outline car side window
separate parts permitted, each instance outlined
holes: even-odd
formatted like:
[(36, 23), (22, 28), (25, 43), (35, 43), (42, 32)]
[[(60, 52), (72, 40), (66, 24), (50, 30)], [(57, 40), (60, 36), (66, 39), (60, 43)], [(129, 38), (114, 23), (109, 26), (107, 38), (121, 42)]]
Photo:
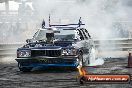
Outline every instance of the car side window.
[(85, 31), (87, 34), (90, 39), (91, 37), (87, 30), (85, 28)]
[(89, 38), (87, 37), (85, 32), (83, 27), (81, 30), (86, 40), (87, 39)]
[(84, 40), (84, 39), (83, 35), (79, 29), (77, 29), (79, 33), (80, 39), (83, 40)]

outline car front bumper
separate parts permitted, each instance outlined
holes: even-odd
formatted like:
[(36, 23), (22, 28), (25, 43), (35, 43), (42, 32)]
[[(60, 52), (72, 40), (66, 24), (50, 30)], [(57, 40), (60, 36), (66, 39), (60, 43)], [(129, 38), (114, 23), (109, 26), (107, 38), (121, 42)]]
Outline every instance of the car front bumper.
[(78, 65), (77, 56), (67, 56), (69, 57), (64, 56), (62, 57), (40, 57), (26, 58), (20, 58), (14, 59), (19, 63), (20, 63), (22, 67), (37, 67), (41, 66), (39, 67), (46, 66), (44, 67), (49, 66), (57, 66), (64, 67), (62, 66), (72, 67), (76, 67)]

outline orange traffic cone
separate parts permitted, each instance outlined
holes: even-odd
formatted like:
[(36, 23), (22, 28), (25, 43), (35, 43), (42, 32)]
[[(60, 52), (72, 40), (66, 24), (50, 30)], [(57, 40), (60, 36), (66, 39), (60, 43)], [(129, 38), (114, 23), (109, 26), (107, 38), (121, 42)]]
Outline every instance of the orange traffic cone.
[(132, 68), (132, 60), (131, 53), (129, 53), (128, 60), (128, 68)]

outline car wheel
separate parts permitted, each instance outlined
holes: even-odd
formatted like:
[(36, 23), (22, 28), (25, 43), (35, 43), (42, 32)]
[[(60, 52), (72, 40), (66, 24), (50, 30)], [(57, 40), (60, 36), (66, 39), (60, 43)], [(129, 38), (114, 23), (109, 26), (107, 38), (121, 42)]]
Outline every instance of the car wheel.
[(32, 69), (32, 67), (22, 67), (21, 63), (18, 63), (18, 67), (20, 71), (25, 72), (30, 72)]
[(77, 81), (78, 83), (82, 85), (86, 83), (86, 78), (83, 76), (82, 76), (78, 78)]

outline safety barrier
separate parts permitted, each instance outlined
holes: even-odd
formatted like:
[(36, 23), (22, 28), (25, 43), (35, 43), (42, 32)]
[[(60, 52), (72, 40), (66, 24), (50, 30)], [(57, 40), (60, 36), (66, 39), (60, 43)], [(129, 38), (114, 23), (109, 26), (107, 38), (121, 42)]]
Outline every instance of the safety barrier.
[[(97, 39), (94, 39), (95, 47), (100, 51), (132, 51), (132, 38), (121, 38), (119, 39), (99, 39), (101, 40)], [(0, 46), (0, 56), (5, 55), (16, 55), (16, 52), (17, 48), (22, 46), (23, 45), (25, 44), (23, 43), (12, 43), (14, 44), (8, 43), (1, 43)]]
[(5, 56), (12, 55), (16, 55), (16, 51), (18, 47), (20, 47), (25, 43), (11, 43), (13, 44), (9, 43), (4, 43), (2, 44), (1, 42), (0, 47), (0, 56)]
[(112, 50), (121, 51), (131, 51), (132, 49), (132, 38), (119, 38), (121, 39), (117, 38), (119, 39), (108, 39), (96, 40), (98, 39), (94, 40), (95, 46), (97, 48), (100, 50), (104, 51), (106, 50), (110, 50), (114, 51)]

